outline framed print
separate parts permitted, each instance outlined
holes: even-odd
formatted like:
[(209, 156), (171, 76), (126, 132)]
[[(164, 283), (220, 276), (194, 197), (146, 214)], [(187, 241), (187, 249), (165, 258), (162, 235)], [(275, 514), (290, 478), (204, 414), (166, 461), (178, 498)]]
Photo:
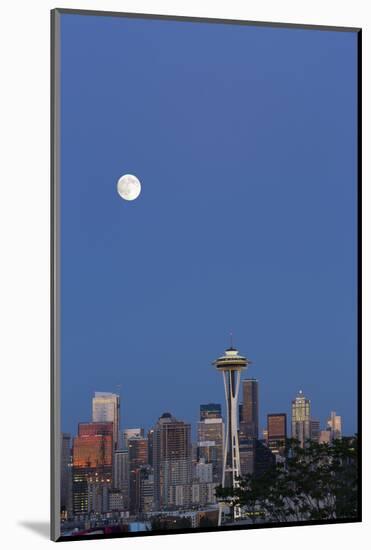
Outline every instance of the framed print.
[(361, 521), (360, 310), (361, 122), (361, 29), (58, 9), (52, 11), (52, 539), (62, 541)]

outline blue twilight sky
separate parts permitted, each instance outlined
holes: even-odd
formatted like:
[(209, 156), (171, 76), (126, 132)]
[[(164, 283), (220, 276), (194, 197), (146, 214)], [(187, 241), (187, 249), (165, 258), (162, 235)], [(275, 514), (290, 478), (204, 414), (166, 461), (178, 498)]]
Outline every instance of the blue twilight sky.
[[(210, 364), (227, 347), (231, 328), (239, 351), (254, 362), (245, 375), (259, 378), (261, 430), (268, 412), (287, 412), (299, 388), (312, 400), (312, 416), (324, 423), (331, 409), (342, 415), (345, 434), (356, 430), (356, 33), (62, 14), (61, 21), (61, 117), (62, 429), (75, 434), (78, 422), (90, 420), (93, 391), (116, 391), (121, 384), (122, 427), (151, 426), (165, 410), (195, 424), (200, 403), (224, 402), (222, 378)], [(124, 173), (135, 173), (142, 182), (142, 195), (132, 203), (121, 200), (116, 191), (116, 180)]]

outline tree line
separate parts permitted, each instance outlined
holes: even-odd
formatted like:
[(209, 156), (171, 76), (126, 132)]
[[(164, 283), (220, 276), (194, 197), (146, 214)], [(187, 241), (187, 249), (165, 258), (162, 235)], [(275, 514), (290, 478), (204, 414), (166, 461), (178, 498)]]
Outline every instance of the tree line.
[(336, 439), (330, 444), (308, 441), (303, 449), (295, 438), (287, 440), (282, 459), (273, 466), (260, 475), (249, 474), (239, 479), (239, 486), (235, 488), (216, 487), (216, 498), (232, 507), (239, 507), (252, 523), (265, 522), (285, 522), (358, 518), (358, 436)]

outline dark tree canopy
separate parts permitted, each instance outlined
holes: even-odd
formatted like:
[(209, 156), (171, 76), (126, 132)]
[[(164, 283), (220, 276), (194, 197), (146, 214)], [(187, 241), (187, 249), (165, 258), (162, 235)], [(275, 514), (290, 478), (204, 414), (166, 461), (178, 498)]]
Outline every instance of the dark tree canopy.
[(358, 474), (358, 441), (356, 437), (337, 439), (331, 444), (319, 444), (309, 440), (304, 450), (300, 447), (298, 441), (291, 439), (287, 441), (285, 460), (276, 464), (260, 476), (248, 475), (240, 479), (240, 484), (237, 489), (217, 487), (216, 493), (218, 500), (240, 508), (254, 522), (280, 522), (356, 518), (358, 514), (358, 496), (357, 492)]

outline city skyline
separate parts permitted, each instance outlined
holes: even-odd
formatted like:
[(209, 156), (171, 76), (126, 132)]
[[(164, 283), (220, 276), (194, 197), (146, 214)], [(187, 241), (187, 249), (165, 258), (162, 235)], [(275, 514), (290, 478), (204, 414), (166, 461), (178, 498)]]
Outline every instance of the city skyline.
[[(281, 390), (286, 399), (277, 399), (277, 392), (273, 389), (265, 388), (261, 381), (265, 379), (254, 371), (259, 369), (254, 359), (249, 369), (255, 369), (251, 376), (241, 377), (241, 389), (245, 380), (257, 380), (260, 384), (261, 388), (259, 396), (258, 413), (259, 418), (265, 418), (273, 409), (268, 406), (270, 402), (276, 403), (276, 411), (286, 412), (288, 418), (291, 417), (291, 403), (300, 390), (309, 395), (304, 384), (300, 383), (299, 376), (297, 382), (285, 383)], [(97, 393), (117, 393), (121, 400), (121, 418), (126, 428), (142, 427), (146, 430), (152, 427), (147, 415), (143, 415), (143, 409), (135, 402), (136, 413), (128, 409), (127, 404), (134, 388), (127, 392), (128, 399), (125, 403), (125, 385), (124, 378), (118, 378), (119, 383), (111, 389), (101, 390)], [(343, 407), (339, 399), (332, 399), (333, 395), (330, 391), (331, 400), (333, 409), (341, 412), (344, 420), (345, 433), (353, 434), (357, 432), (357, 406), (354, 402), (354, 414), (350, 418), (342, 413)], [(210, 398), (202, 400), (206, 402), (219, 402), (225, 415), (224, 392), (223, 388), (218, 382), (217, 372), (214, 378), (210, 377), (210, 386), (214, 393), (209, 392)], [(316, 392), (310, 395), (312, 403), (313, 416), (320, 419), (321, 425), (325, 425), (328, 413), (327, 403), (315, 399)], [(187, 417), (192, 424), (192, 437), (198, 417), (198, 404), (193, 407), (187, 407), (188, 412)], [(175, 416), (184, 417), (183, 408), (179, 406), (177, 396), (173, 394), (171, 402), (175, 404), (173, 408)], [(65, 415), (63, 421), (62, 432), (73, 433), (73, 427), (76, 423), (74, 419), (70, 417), (67, 425)], [(87, 411), (86, 418), (89, 418), (91, 406), (90, 398), (84, 393), (80, 400), (80, 406), (83, 402)], [(307, 380), (307, 387), (314, 389), (323, 397), (323, 388), (318, 392), (318, 384)], [(163, 394), (163, 402), (167, 402), (169, 395)], [(265, 426), (260, 425), (259, 438)], [(158, 416), (164, 411), (160, 407), (157, 411)], [(293, 389), (291, 396), (288, 388)], [(160, 394), (161, 386), (156, 393)], [(93, 388), (92, 393), (98, 391)], [(198, 388), (194, 388), (193, 395)], [(157, 401), (161, 402), (161, 395)], [(240, 404), (242, 396), (240, 391)], [(207, 368), (211, 365), (210, 361)]]
[[(159, 417), (168, 413), (181, 420), (189, 423), (191, 427), (191, 442), (195, 444), (198, 440), (198, 435), (200, 420), (200, 407), (216, 406), (220, 408), (221, 414), (220, 418), (225, 420), (225, 403), (222, 399), (220, 403), (205, 400), (196, 406), (197, 412), (196, 419), (194, 423), (188, 418), (177, 415), (175, 411), (166, 410), (162, 410), (155, 419), (144, 424), (134, 423), (130, 426), (123, 423), (120, 415), (118, 426), (119, 433), (118, 435), (117, 448), (121, 450), (127, 448), (127, 442), (129, 437), (145, 437), (148, 432), (152, 430)], [(306, 394), (300, 389), (291, 400), (286, 412), (283, 407), (277, 410), (270, 410), (260, 418), (257, 428), (258, 428), (257, 435), (249, 435), (248, 437), (259, 439), (265, 439), (265, 434), (268, 430), (269, 417), (281, 416), (284, 415), (286, 419), (286, 436), (291, 437), (293, 433), (292, 425), (293, 421), (292, 407), (294, 400)], [(329, 430), (331, 425), (336, 424), (334, 418), (339, 419), (336, 425), (343, 426), (344, 417), (339, 410), (336, 410), (337, 416), (333, 417), (335, 408), (330, 402), (327, 408), (327, 412), (323, 418), (318, 418), (318, 415), (312, 414), (312, 408), (310, 408), (309, 421), (318, 422), (322, 431)], [(79, 431), (79, 424), (93, 423), (95, 422), (100, 423), (100, 421), (94, 421), (92, 414), (84, 420), (77, 420), (73, 430), (62, 430), (61, 434), (68, 434), (73, 437)], [(91, 404), (95, 394), (116, 395), (109, 392), (98, 392), (96, 390), (90, 398)], [(357, 432), (348, 432), (340, 428), (340, 431), (346, 436), (354, 436)], [(248, 381), (259, 382), (256, 378), (243, 378), (240, 383)], [(242, 421), (238, 414), (238, 428), (241, 429)], [(239, 393), (239, 405), (242, 406), (241, 391)], [(308, 425), (308, 438), (311, 438), (311, 431)], [(311, 402), (311, 406), (313, 401), (309, 396), (304, 397)], [(220, 417), (213, 414), (210, 418), (213, 419)], [(121, 395), (120, 397), (120, 409), (121, 407)], [(209, 417), (205, 416), (204, 419)]]
[[(309, 418), (318, 420), (322, 428), (326, 429), (329, 419), (328, 414), (330, 410), (336, 410), (340, 413), (344, 427), (350, 426), (350, 422), (346, 420), (344, 425), (344, 417), (341, 408), (334, 406), (333, 401), (329, 409), (328, 404), (325, 405), (323, 415), (319, 415), (315, 400), (312, 396), (306, 395), (306, 392), (300, 387), (287, 403), (283, 403), (275, 410), (265, 404), (265, 408), (262, 415), (261, 396), (261, 392), (264, 392), (264, 385), (260, 384), (260, 380), (254, 376), (241, 377), (238, 399), (238, 425), (243, 427), (244, 423), (242, 410), (246, 389), (259, 385), (258, 395), (254, 397), (254, 405), (249, 405), (257, 409), (257, 426), (253, 430), (257, 429), (257, 436), (252, 433), (252, 437), (263, 438), (263, 433), (267, 426), (265, 421), (270, 414), (274, 414), (285, 413), (289, 423), (288, 433), (292, 433), (292, 408), (294, 400), (303, 395), (309, 399), (310, 403), (310, 411)], [(116, 429), (120, 430), (117, 441), (124, 436), (125, 431), (136, 430), (141, 430), (145, 432), (153, 428), (154, 422), (148, 419), (144, 422), (135, 420), (134, 415), (129, 415), (129, 418), (134, 418), (134, 422), (128, 422), (126, 416), (121, 413), (123, 408), (125, 412), (125, 395), (123, 399), (122, 390), (123, 384), (118, 384), (116, 388), (116, 393), (113, 391), (100, 391), (94, 390), (92, 399), (83, 393), (82, 398), (87, 399), (90, 412), (86, 415), (86, 420), (77, 420), (72, 425), (70, 430), (61, 428), (63, 433), (69, 433), (73, 434), (79, 422), (86, 422), (93, 421), (94, 415), (94, 402), (99, 398), (110, 397), (118, 399), (119, 409), (119, 422)], [(176, 409), (172, 410), (163, 408), (158, 411), (157, 418), (165, 412), (169, 412), (179, 418), (183, 418), (190, 422), (191, 426), (191, 433), (192, 441), (196, 441), (197, 437), (197, 427), (200, 412), (199, 407), (202, 403), (210, 405), (217, 404), (221, 409), (223, 418), (225, 418), (226, 409), (224, 392), (221, 384), (221, 389), (219, 397), (219, 401), (211, 399), (206, 399), (195, 405), (195, 409), (194, 414), (189, 417), (182, 416), (177, 413)], [(357, 433), (357, 429), (348, 431), (346, 427), (342, 432), (352, 435)], [(102, 417), (97, 417), (97, 421), (105, 419)], [(251, 418), (252, 410), (248, 413)], [(93, 407), (93, 415), (90, 414)], [(253, 390), (249, 389), (249, 393)]]
[[(290, 446), (294, 444), (309, 457), (312, 452), (335, 453), (345, 445), (351, 447), (357, 436), (348, 437), (342, 433), (342, 417), (332, 410), (322, 431), (321, 422), (311, 416), (311, 401), (300, 390), (291, 403), (291, 434), (287, 434), (287, 414), (280, 412), (268, 414), (266, 428), (261, 439), (258, 414), (259, 382), (254, 378), (243, 380), (240, 402), (240, 374), (251, 362), (232, 345), (211, 364), (223, 375), (227, 415), (223, 417), (221, 404), (213, 402), (199, 404), (199, 416), (196, 442), (192, 437), (192, 425), (185, 419), (177, 418), (169, 411), (164, 411), (146, 432), (142, 426), (123, 428), (120, 417), (121, 397), (115, 393), (95, 391), (91, 398), (91, 422), (78, 422), (78, 434), (71, 439), (71, 434), (61, 433), (61, 485), (60, 514), (63, 533), (68, 536), (78, 533), (89, 533), (107, 526), (122, 532), (138, 528), (143, 531), (184, 524), (190, 527), (205, 525), (221, 526), (241, 521), (252, 523), (255, 513), (260, 514), (255, 502), (251, 512), (245, 505), (231, 507), (219, 491), (238, 491), (253, 478), (265, 488), (261, 478), (280, 471), (283, 463), (289, 468), (292, 458)], [(292, 443), (290, 437), (296, 439), (298, 443)], [(267, 521), (262, 515), (259, 521)]]

